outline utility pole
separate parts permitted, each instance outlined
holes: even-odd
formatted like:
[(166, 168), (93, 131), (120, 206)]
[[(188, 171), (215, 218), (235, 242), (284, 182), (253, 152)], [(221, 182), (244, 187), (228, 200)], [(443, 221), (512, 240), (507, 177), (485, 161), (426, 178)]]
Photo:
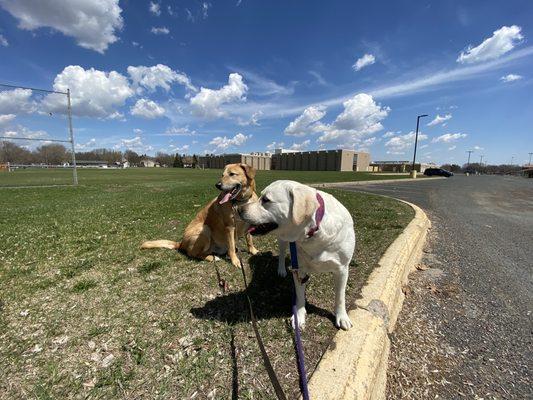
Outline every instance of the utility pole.
[(512, 156), (511, 163), (511, 165), (514, 165), (514, 156)]
[(416, 178), (416, 174), (415, 165), (416, 159), (417, 145), (419, 129), (419, 122), (420, 118), (427, 117), (428, 115), (426, 114), (422, 114), (424, 115), (418, 115), (417, 118), (416, 131), (415, 140), (414, 153), (412, 166), (411, 173), (411, 177)]
[(467, 165), (470, 165), (470, 161), (471, 153), (475, 152), (473, 151), (475, 150), (469, 150), (467, 151), (468, 155), (468, 158)]
[(531, 166), (531, 163), (533, 152), (529, 152), (528, 155), (529, 153), (529, 161), (528, 166)]
[(483, 159), (484, 155), (481, 155), (480, 158), (480, 164), (482, 167), (483, 163)]
[(76, 162), (75, 151), (74, 136), (72, 122), (72, 116), (71, 101), (70, 90), (71, 89), (67, 88), (67, 106), (68, 116), (69, 134), (71, 146), (72, 155), (73, 169), (73, 180), (74, 186), (78, 185), (77, 167)]

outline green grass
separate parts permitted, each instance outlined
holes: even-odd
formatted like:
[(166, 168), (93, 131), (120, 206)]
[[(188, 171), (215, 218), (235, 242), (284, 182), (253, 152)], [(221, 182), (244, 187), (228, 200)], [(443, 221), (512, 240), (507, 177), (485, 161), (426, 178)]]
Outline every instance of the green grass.
[[(0, 189), (1, 239), (0, 248), (0, 398), (188, 398), (196, 392), (201, 399), (214, 392), (214, 398), (227, 398), (235, 375), (240, 398), (272, 398), (273, 394), (249, 324), (239, 271), (226, 261), (218, 262), (221, 275), (229, 283), (229, 292), (221, 296), (212, 264), (196, 261), (169, 250), (139, 251), (139, 244), (146, 239), (179, 239), (186, 225), (206, 202), (218, 194), (214, 186), (220, 171), (168, 169), (133, 169), (129, 170), (81, 170), (79, 187)], [(274, 237), (267, 236), (256, 240), (260, 255), (247, 259), (250, 290), (267, 349), (288, 393), (297, 395), (297, 379), (291, 333), (286, 322), (290, 316), (291, 280), (276, 277), (276, 246)], [(349, 282), (348, 299), (353, 301), (381, 255), (412, 217), (411, 208), (390, 199), (362, 194), (330, 190), (354, 215), (358, 242)], [(332, 324), (333, 294), (331, 276), (312, 276), (308, 292), (308, 321), (303, 336), (308, 370), (312, 371), (336, 330)], [(375, 177), (367, 174), (323, 172), (258, 171), (258, 191), (274, 179), (291, 179), (307, 182), (360, 180)], [(49, 171), (24, 170), (0, 176), (20, 185), (43, 184), (50, 178)]]

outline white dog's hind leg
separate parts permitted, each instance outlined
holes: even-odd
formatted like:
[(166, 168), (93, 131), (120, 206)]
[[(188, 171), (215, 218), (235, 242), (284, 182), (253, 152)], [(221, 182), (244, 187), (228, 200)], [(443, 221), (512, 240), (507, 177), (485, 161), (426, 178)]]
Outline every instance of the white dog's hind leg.
[(353, 326), (348, 315), (346, 311), (345, 300), (345, 293), (348, 276), (348, 265), (339, 271), (335, 272), (334, 271), (335, 290), (335, 319), (337, 328), (340, 328), (344, 330), (348, 330)]
[[(298, 323), (298, 328), (303, 329), (305, 325), (306, 314), (305, 303), (305, 294), (306, 284), (301, 284), (297, 278), (293, 273), (293, 278), (295, 286), (296, 296), (296, 308)], [(294, 314), (291, 318), (291, 323), (294, 329), (295, 327)]]
[(286, 277), (287, 274), (285, 264), (285, 258), (287, 246), (288, 243), (284, 241), (278, 239), (279, 256), (278, 257), (278, 267), (277, 272), (280, 277)]

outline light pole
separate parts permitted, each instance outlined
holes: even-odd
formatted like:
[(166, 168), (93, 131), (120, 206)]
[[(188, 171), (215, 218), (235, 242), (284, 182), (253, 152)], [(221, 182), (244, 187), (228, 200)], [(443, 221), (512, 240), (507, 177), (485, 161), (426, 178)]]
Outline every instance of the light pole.
[(481, 155), (480, 158), (480, 164), (482, 167), (483, 163), (483, 159), (484, 155)]
[(531, 163), (533, 152), (529, 152), (528, 155), (529, 153), (529, 161), (528, 166), (531, 166)]
[(415, 140), (414, 153), (412, 167), (411, 172), (411, 176), (412, 178), (416, 178), (416, 173), (415, 166), (416, 158), (417, 146), (419, 127), (419, 122), (420, 118), (427, 117), (428, 115), (426, 114), (422, 114), (424, 115), (418, 115), (417, 118), (416, 131)]
[(469, 166), (470, 162), (471, 153), (475, 152), (473, 151), (475, 150), (468, 150), (467, 153), (468, 153), (468, 157), (467, 166)]

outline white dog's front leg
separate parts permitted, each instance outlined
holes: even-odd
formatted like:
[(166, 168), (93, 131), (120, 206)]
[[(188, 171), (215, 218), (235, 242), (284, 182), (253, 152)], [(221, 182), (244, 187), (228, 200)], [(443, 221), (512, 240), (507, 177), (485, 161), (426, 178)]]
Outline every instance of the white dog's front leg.
[(352, 324), (346, 310), (345, 301), (345, 294), (346, 286), (348, 278), (348, 266), (345, 266), (343, 269), (337, 272), (334, 272), (335, 290), (335, 307), (336, 327), (345, 330), (352, 328)]
[(278, 267), (277, 272), (280, 277), (286, 277), (287, 274), (285, 264), (285, 258), (287, 247), (288, 242), (284, 241), (278, 239), (279, 256), (278, 257)]
[[(298, 328), (303, 329), (305, 325), (306, 314), (305, 303), (305, 292), (306, 284), (301, 284), (297, 278), (293, 273), (293, 278), (295, 287), (296, 295), (296, 310), (298, 322)], [(291, 322), (294, 329), (295, 327), (294, 314), (291, 318)]]

